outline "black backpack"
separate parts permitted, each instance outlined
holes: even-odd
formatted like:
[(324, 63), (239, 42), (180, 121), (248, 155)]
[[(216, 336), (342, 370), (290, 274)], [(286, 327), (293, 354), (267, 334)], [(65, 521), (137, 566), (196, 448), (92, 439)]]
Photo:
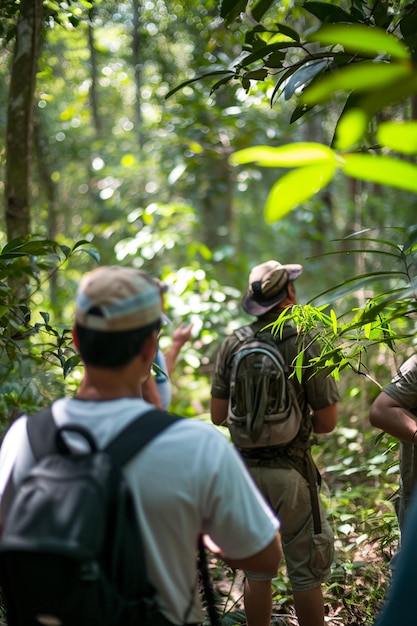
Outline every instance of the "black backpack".
[[(292, 383), (288, 378), (289, 371), (277, 344), (279, 340), (267, 332), (256, 331), (249, 325), (234, 331), (241, 344), (233, 356), (231, 367), (230, 390), (227, 424), (234, 444), (241, 449), (275, 446), (287, 446), (297, 437), (303, 417)], [(296, 336), (295, 332), (290, 336)]]
[[(7, 619), (10, 626), (138, 626), (170, 623), (157, 612), (154, 590), (147, 579), (144, 553), (132, 496), (121, 469), (145, 444), (180, 418), (158, 410), (151, 410), (133, 421), (102, 451), (98, 450), (91, 432), (77, 425), (56, 426), (49, 408), (27, 419), (28, 437), (37, 461), (10, 499), (10, 481), (4, 497), (6, 508), (10, 502), (0, 542), (0, 582), (6, 606)], [(63, 432), (77, 432), (88, 442), (91, 452), (72, 455), (65, 444)]]

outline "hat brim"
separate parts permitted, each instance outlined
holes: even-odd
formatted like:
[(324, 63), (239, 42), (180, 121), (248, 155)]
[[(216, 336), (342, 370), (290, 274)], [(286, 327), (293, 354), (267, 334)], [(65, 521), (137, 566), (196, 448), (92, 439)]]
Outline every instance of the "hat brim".
[[(274, 308), (284, 300), (286, 295), (285, 286), (275, 297), (270, 299), (268, 302), (260, 303), (253, 299), (253, 294), (249, 288), (244, 295), (242, 301), (242, 307), (248, 314), (256, 316), (261, 316)], [(289, 281), (294, 281), (301, 275), (303, 267), (298, 264), (290, 264), (282, 266), (288, 273)]]

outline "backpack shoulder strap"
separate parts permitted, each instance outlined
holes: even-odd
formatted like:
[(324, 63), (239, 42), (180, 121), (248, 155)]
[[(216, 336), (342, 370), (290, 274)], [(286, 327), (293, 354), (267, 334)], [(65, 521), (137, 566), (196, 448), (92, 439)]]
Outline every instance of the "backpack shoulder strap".
[(36, 460), (38, 461), (43, 457), (57, 450), (56, 443), (56, 437), (57, 427), (53, 418), (51, 407), (47, 407), (34, 414), (27, 417), (27, 433), (30, 445), (31, 448)]
[[(182, 418), (158, 409), (152, 409), (137, 417), (124, 429), (106, 446), (105, 451), (112, 457), (112, 462), (121, 467), (129, 461), (143, 447), (166, 428)], [(48, 407), (27, 418), (27, 431), (30, 444), (35, 457), (38, 460), (50, 453), (57, 451), (56, 439), (57, 427), (52, 415), (52, 408)]]
[(120, 467), (124, 465), (148, 443), (165, 429), (183, 418), (177, 415), (158, 409), (152, 409), (138, 417), (133, 421), (123, 430), (106, 446), (105, 450), (111, 457), (113, 462)]
[(239, 328), (234, 331), (235, 336), (238, 338), (240, 342), (242, 342), (246, 339), (254, 336), (255, 332), (251, 326), (252, 325), (246, 325)]

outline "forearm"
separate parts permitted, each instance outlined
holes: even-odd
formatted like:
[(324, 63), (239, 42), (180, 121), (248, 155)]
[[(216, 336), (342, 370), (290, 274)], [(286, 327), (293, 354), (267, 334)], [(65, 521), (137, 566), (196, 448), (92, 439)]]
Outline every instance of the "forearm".
[(240, 559), (231, 559), (216, 546), (211, 541), (206, 535), (205, 539), (205, 543), (208, 548), (222, 560), (232, 568), (245, 570), (253, 572), (266, 573), (271, 573), (271, 577), (275, 576), (277, 570), (282, 556), (282, 550), (280, 534), (277, 532), (272, 542), (262, 550), (254, 555)]
[(370, 421), (371, 425), (376, 427), (404, 442), (417, 443), (417, 424), (416, 417), (408, 410), (400, 406), (382, 392), (380, 396), (376, 399), (371, 408), (370, 413)]
[(175, 363), (178, 356), (182, 348), (183, 344), (182, 342), (173, 340), (171, 346), (164, 354), (166, 365), (168, 377), (171, 378)]

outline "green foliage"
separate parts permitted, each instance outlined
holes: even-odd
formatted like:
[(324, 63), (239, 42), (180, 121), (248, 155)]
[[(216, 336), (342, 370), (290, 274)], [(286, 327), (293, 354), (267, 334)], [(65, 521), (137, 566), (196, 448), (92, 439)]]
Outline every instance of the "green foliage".
[[(334, 148), (317, 161), (309, 152), (318, 151), (320, 145), (300, 143), (271, 148), (267, 164), (263, 159), (267, 146), (237, 151), (229, 160), (233, 165), (254, 162), (262, 166), (298, 168), (281, 177), (272, 188), (265, 205), (265, 219), (269, 224), (281, 219), (292, 210), (326, 188), (339, 171), (350, 178), (394, 187), (412, 192), (417, 192), (417, 167), (400, 156), (416, 154), (416, 122), (409, 122), (410, 136), (406, 138), (404, 130), (398, 139), (394, 128), (403, 120), (394, 120), (385, 128), (376, 122), (381, 113), (392, 115), (394, 106), (417, 94), (417, 75), (414, 61), (416, 54), (415, 38), (410, 37), (416, 22), (415, 11), (407, 5), (356, 2), (349, 11), (326, 2), (306, 1), (303, 10), (319, 20), (319, 27), (310, 29), (302, 37), (296, 30), (277, 20), (280, 10), (275, 1), (267, 0), (261, 2), (223, 2), (219, 11), (227, 24), (244, 33), (243, 52), (233, 66), (224, 71), (216, 69), (216, 74), (223, 73), (223, 78), (212, 86), (212, 92), (228, 83), (238, 80), (248, 94), (254, 82), (271, 80), (275, 82), (271, 97), (271, 104), (277, 101), (278, 95), (283, 94), (286, 100), (295, 97), (298, 101), (290, 122), (295, 122), (315, 108), (321, 108), (329, 102), (345, 102), (332, 141)], [(295, 149), (306, 154), (303, 164), (293, 162), (292, 155)], [(189, 80), (187, 85), (214, 74), (209, 72)], [(168, 93), (168, 98), (183, 87), (183, 82)], [(387, 148), (401, 154), (388, 155)], [(245, 10), (250, 20), (243, 17)], [(369, 154), (356, 154), (365, 150)]]
[[(272, 332), (279, 334), (287, 320), (292, 320), (298, 328), (300, 336), (300, 351), (295, 364), (295, 375), (301, 380), (303, 368), (313, 365), (316, 369), (324, 370), (339, 380), (341, 371), (348, 368), (359, 374), (372, 379), (367, 357), (373, 347), (387, 346), (391, 350), (395, 350), (395, 343), (414, 336), (414, 326), (413, 319), (417, 311), (416, 298), (416, 249), (417, 243), (416, 228), (405, 229), (398, 228), (406, 243), (399, 245), (387, 239), (367, 237), (365, 232), (349, 239), (353, 245), (351, 254), (364, 254), (365, 250), (353, 246), (365, 243), (369, 244), (367, 253), (370, 257), (374, 255), (387, 260), (389, 269), (382, 271), (372, 271), (352, 278), (315, 297), (317, 301), (324, 300), (325, 304), (315, 306), (311, 304), (297, 305), (283, 311), (272, 326)], [(318, 341), (321, 348), (320, 355), (310, 363), (303, 364), (303, 353), (307, 347), (302, 340), (308, 335), (311, 341)], [(377, 295), (368, 298), (362, 307), (350, 307), (349, 294), (365, 289)], [(346, 308), (342, 313), (337, 313), (329, 306), (342, 298)]]
[(52, 400), (58, 390), (62, 393), (64, 386), (59, 381), (61, 376), (63, 381), (79, 363), (79, 358), (72, 346), (71, 323), (52, 321), (47, 310), (43, 310), (42, 303), (49, 309), (44, 288), (58, 271), (68, 267), (74, 257), (80, 253), (89, 255), (97, 262), (97, 254), (86, 241), (79, 241), (71, 247), (51, 240), (44, 240), (33, 237), (26, 237), (11, 241), (2, 248), (0, 256), (0, 404), (1, 426), (4, 428), (8, 421), (25, 410), (33, 410), (39, 407), (49, 399)]
[[(193, 339), (180, 356), (174, 372), (173, 411), (207, 420), (214, 354), (222, 338), (247, 319), (239, 308), (250, 267), (268, 258), (305, 265), (296, 287), (307, 304), (291, 311), (298, 325), (322, 338), (324, 348), (315, 366), (326, 368), (339, 378), (343, 391), (340, 426), (314, 449), (330, 491), (325, 498), (337, 537), (337, 557), (328, 595), (331, 609), (344, 611), (344, 624), (358, 610), (357, 621), (368, 619), (384, 592), (390, 550), (396, 543), (398, 531), (394, 514), (387, 501), (397, 482), (397, 449), (392, 441), (377, 439), (365, 423), (370, 401), (395, 370), (398, 359), (413, 348), (414, 318), (414, 250), (415, 198), (409, 191), (415, 189), (416, 124), (403, 120), (410, 114), (403, 100), (415, 87), (415, 18), (411, 6), (356, 2), (348, 7), (311, 1), (295, 6), (270, 0), (223, 0), (220, 9), (224, 24), (217, 20), (217, 0), (171, 4), (163, 1), (142, 3), (138, 23), (134, 26), (130, 1), (89, 3), (44, 3), (51, 13), (39, 68), (36, 103), (36, 165), (33, 169), (32, 227), (37, 236), (5, 248), (0, 255), (0, 412), (4, 424), (22, 410), (31, 410), (75, 389), (81, 375), (70, 337), (73, 297), (79, 279), (100, 257), (101, 263), (121, 263), (143, 268), (170, 285), (165, 306), (173, 324), (193, 322)], [(288, 608), (292, 599), (284, 569), (275, 580), (276, 606)], [(10, 44), (3, 29), (0, 36), (7, 45), (0, 58), (0, 77), (7, 86)], [(0, 149), (4, 141), (6, 93), (0, 93)], [(243, 616), (235, 598), (223, 617), (239, 622)], [(18, 4), (5, 2), (1, 8), (13, 9), (0, 26), (13, 26)], [(136, 32), (141, 43), (139, 63), (133, 63), (131, 41)], [(166, 325), (160, 341), (163, 349), (169, 345), (172, 325)], [(351, 188), (352, 176), (363, 183)], [(61, 22), (51, 15), (62, 9)], [(24, 285), (17, 299), (13, 288)], [(267, 224), (261, 217), (266, 203)], [(392, 223), (402, 228), (385, 230)]]

